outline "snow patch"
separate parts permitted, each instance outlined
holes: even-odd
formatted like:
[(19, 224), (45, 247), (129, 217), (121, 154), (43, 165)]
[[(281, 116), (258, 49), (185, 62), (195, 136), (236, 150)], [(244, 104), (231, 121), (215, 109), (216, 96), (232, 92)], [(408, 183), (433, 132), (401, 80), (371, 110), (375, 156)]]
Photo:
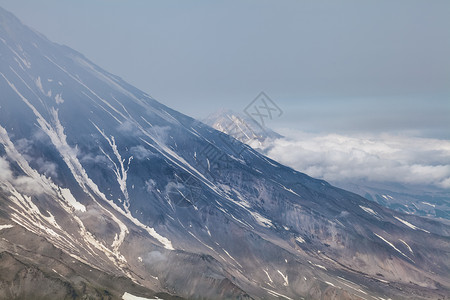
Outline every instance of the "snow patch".
[(380, 217), (379, 216), (373, 209), (363, 206), (359, 205), (360, 208), (366, 212), (376, 217)]
[(288, 277), (288, 275), (285, 275), (279, 270), (276, 271), (280, 274), (284, 281), (283, 285), (286, 286), (290, 285), (289, 284)]
[(272, 282), (273, 284), (273, 281), (270, 276), (267, 270), (263, 270), (268, 278), (271, 284)]
[(269, 289), (264, 287), (260, 287), (262, 288), (267, 291), (267, 292), (273, 296), (285, 298), (289, 300), (295, 300), (287, 296), (282, 294)]
[[(26, 57), (20, 55), (14, 50), (9, 46), (8, 47), (15, 55), (21, 62), (23, 65), (24, 66), (29, 69), (31, 68), (31, 64), (26, 58)], [(22, 65), (19, 62), (19, 66), (23, 69)]]
[(68, 204), (76, 210), (83, 212), (86, 212), (86, 207), (75, 199), (70, 190), (65, 188), (62, 188), (61, 190), (61, 194)]
[(131, 294), (127, 292), (125, 292), (122, 297), (122, 300), (164, 300), (162, 299), (157, 297), (155, 298), (149, 298), (139, 297)]
[(7, 224), (5, 225), (0, 225), (0, 230), (6, 229), (14, 227), (14, 225)]
[(130, 156), (127, 161), (124, 157), (123, 160), (117, 147), (114, 136), (108, 137), (97, 125), (93, 123), (95, 127), (108, 143), (117, 161), (117, 164), (101, 147), (100, 149), (104, 155), (108, 158), (113, 165), (114, 166), (113, 171), (115, 173), (117, 181), (122, 192), (125, 198), (124, 207), (126, 212), (129, 213), (129, 205), (130, 207), (129, 198), (129, 194), (127, 188), (127, 182), (128, 172), (133, 156)]
[(299, 197), (301, 197), (300, 195), (291, 189), (286, 187), (283, 185), (279, 183), (278, 183), (283, 189)]
[(273, 227), (273, 225), (272, 221), (264, 217), (258, 213), (253, 211), (249, 211), (250, 213), (259, 225), (260, 225), (267, 228)]
[(412, 249), (404, 240), (400, 239), (399, 239), (408, 249), (411, 253), (412, 254), (413, 254), (413, 250)]
[(315, 264), (310, 261), (307, 261), (312, 265), (318, 267), (324, 270), (326, 270), (328, 269), (324, 266), (317, 264)]
[(408, 227), (415, 230), (419, 230), (423, 231), (427, 233), (431, 233), (429, 231), (425, 230), (414, 225), (398, 217), (394, 216), (394, 218)]
[(55, 100), (57, 104), (61, 104), (64, 103), (64, 99), (62, 97), (62, 93), (58, 94), (55, 95)]
[(391, 247), (403, 256), (407, 258), (411, 261), (414, 262), (414, 261), (401, 251), (393, 244), (381, 236), (375, 233), (373, 234), (375, 235)]
[(305, 240), (301, 237), (299, 236), (295, 238), (295, 240), (301, 243), (305, 243)]

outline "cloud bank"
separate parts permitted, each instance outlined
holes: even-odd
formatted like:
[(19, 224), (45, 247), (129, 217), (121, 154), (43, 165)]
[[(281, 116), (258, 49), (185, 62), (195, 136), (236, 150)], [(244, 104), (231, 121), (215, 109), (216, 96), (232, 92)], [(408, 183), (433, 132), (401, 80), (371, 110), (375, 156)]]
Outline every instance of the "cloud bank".
[(358, 180), (424, 185), (429, 185), (441, 188), (450, 189), (450, 141), (426, 138), (388, 135), (381, 135), (368, 137), (339, 135), (337, 134), (315, 135), (299, 132), (289, 131), (284, 135), (290, 137), (273, 140), (267, 144), (264, 152), (271, 158), (313, 177), (324, 179), (331, 182)]

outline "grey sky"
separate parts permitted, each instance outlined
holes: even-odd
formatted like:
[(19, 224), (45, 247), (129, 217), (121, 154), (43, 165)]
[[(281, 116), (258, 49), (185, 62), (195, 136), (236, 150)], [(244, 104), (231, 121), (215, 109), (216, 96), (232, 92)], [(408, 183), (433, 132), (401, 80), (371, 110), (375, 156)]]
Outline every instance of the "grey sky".
[(65, 44), (81, 52), (103, 68), (123, 78), (167, 105), (195, 117), (202, 117), (222, 107), (240, 111), (263, 89), (284, 111), (284, 115), (269, 125), (275, 128), (287, 127), (308, 131), (343, 132), (401, 132), (450, 139), (450, 35), (450, 0), (417, 1), (413, 0), (383, 1), (274, 1), (254, 0), (222, 1), (76, 0), (0, 0), (0, 5), (14, 13), (26, 24), (38, 30), (54, 41)]

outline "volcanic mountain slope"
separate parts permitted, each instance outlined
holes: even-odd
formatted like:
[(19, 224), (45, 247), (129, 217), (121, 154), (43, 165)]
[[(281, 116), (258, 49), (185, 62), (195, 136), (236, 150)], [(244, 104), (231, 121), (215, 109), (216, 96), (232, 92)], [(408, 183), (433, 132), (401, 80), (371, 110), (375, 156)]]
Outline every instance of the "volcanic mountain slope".
[(391, 211), (361, 197), (305, 175), (271, 160), (231, 137), (167, 107), (113, 75), (106, 72), (75, 51), (53, 43), (22, 24), (8, 12), (0, 9), (0, 270), (0, 297), (8, 299), (39, 298), (119, 298), (126, 293), (144, 297), (203, 299), (411, 299), (448, 298), (450, 287), (450, 227), (440, 223)]
[(353, 182), (344, 181), (334, 183), (335, 185), (363, 196), (380, 204), (391, 209), (409, 214), (436, 218), (444, 222), (449, 222), (450, 218), (450, 193), (448, 189), (440, 189), (435, 187), (423, 186), (417, 186), (410, 184), (391, 184), (372, 182)]
[[(390, 209), (410, 214), (435, 218), (447, 223), (450, 218), (450, 193), (448, 189), (443, 189), (432, 186), (409, 184), (378, 182), (364, 180), (344, 179), (332, 181), (333, 185), (355, 193)], [(289, 138), (286, 138), (266, 127), (262, 127), (259, 123), (245, 115), (228, 110), (221, 110), (207, 117), (204, 122), (215, 129), (230, 135), (235, 138), (257, 150), (264, 155), (271, 156), (271, 152), (277, 143), (290, 142)]]

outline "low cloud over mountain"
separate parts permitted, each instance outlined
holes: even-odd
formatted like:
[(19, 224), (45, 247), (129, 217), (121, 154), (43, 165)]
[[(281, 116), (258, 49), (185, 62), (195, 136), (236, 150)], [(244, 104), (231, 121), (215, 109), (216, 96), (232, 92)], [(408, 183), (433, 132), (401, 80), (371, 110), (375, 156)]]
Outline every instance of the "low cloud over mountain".
[(326, 134), (320, 135), (308, 134), (296, 131), (290, 131), (283, 134), (289, 137), (274, 140), (267, 152), (270, 157), (314, 177), (318, 177), (331, 181), (338, 181), (352, 179), (359, 180), (395, 182), (408, 184), (429, 185), (441, 188), (450, 188), (450, 141), (434, 139), (391, 135), (382, 135), (369, 137), (349, 136), (334, 134)]

